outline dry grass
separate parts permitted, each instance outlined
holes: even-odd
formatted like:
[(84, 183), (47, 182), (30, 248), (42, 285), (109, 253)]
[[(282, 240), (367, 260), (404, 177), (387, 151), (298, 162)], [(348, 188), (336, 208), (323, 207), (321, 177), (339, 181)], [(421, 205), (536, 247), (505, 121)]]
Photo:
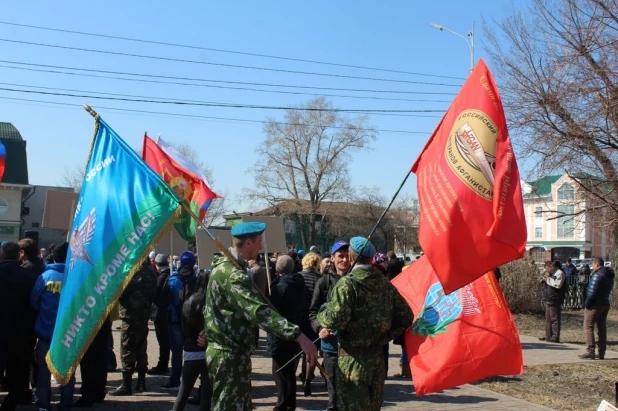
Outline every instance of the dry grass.
[(618, 378), (618, 361), (592, 361), (587, 363), (571, 364), (547, 365), (526, 367), (524, 375), (513, 377), (493, 377), (477, 383), (480, 387), (555, 409), (567, 411), (595, 410), (603, 399), (613, 403), (615, 399), (615, 385)]
[[(611, 403), (615, 402), (615, 385), (618, 379), (618, 361), (597, 361), (573, 364), (544, 365), (525, 367), (524, 375), (512, 377), (494, 377), (481, 381), (475, 384), (487, 389), (559, 410), (569, 411), (578, 410), (595, 410), (603, 398)], [(562, 318), (561, 341), (567, 343), (585, 345), (585, 338), (583, 328), (583, 310), (563, 311)], [(532, 336), (544, 337), (544, 314), (513, 314), (519, 333)], [(608, 349), (618, 350), (618, 310), (611, 309), (608, 316)]]
[[(575, 310), (571, 311), (563, 311), (561, 325), (561, 342), (574, 344), (585, 345), (585, 337), (583, 327), (584, 314), (583, 310)], [(519, 334), (540, 337), (545, 336), (545, 321), (544, 314), (521, 314), (513, 314)], [(618, 310), (614, 309), (610, 309), (607, 322), (607, 340), (608, 349), (618, 350)]]

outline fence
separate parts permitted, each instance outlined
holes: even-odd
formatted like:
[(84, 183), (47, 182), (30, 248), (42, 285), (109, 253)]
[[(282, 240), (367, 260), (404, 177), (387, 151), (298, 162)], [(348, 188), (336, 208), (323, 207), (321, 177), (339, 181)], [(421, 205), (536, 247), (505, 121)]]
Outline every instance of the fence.
[(567, 287), (566, 290), (565, 299), (563, 303), (562, 308), (571, 309), (584, 309), (584, 302), (587, 285), (590, 276), (586, 276), (586, 285), (581, 285), (577, 284), (578, 276), (566, 276), (565, 286)]

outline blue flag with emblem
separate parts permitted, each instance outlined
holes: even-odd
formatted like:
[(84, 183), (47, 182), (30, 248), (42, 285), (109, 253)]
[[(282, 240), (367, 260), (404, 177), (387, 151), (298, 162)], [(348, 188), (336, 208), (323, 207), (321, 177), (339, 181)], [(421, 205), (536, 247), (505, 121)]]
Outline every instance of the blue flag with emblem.
[(172, 190), (97, 114), (95, 120), (95, 133), (69, 239), (69, 250), (66, 261), (63, 285), (53, 337), (47, 359), (48, 367), (60, 384), (67, 384), (85, 352), (134, 274), (146, 258), (152, 246), (180, 214), (180, 201)]

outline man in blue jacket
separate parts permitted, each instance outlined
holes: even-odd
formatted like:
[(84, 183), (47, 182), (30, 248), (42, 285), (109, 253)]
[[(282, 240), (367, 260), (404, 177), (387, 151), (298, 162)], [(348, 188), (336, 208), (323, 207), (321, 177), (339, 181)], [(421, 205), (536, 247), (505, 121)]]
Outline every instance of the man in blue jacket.
[(309, 317), (311, 321), (311, 326), (321, 339), (321, 350), (324, 358), (323, 363), (324, 367), (330, 378), (327, 382), (327, 386), (329, 399), (328, 403), (327, 410), (337, 410), (337, 397), (335, 384), (338, 367), (338, 348), (337, 331), (323, 328), (317, 320), (317, 315), (322, 306), (331, 300), (332, 289), (341, 278), (346, 275), (351, 264), (349, 257), (349, 243), (341, 240), (335, 243), (331, 250), (331, 263), (329, 271), (322, 276), (316, 283), (312, 299), (309, 310)]
[[(36, 311), (35, 334), (38, 339), (36, 347), (36, 356), (38, 364), (38, 372), (35, 402), (39, 410), (52, 410), (51, 401), (50, 373), (45, 358), (49, 350), (57, 315), (63, 283), (65, 264), (68, 247), (68, 243), (67, 242), (55, 247), (52, 256), (55, 263), (46, 265), (46, 270), (38, 277), (31, 294), (31, 306)], [(61, 393), (60, 410), (68, 409), (72, 406), (75, 380), (73, 376), (67, 385), (61, 387)]]
[(611, 268), (605, 267), (603, 259), (597, 257), (592, 260), (593, 273), (589, 281), (585, 302), (584, 324), (587, 346), (587, 352), (579, 357), (586, 359), (596, 359), (595, 350), (594, 326), (597, 325), (598, 341), (598, 353), (599, 359), (604, 359), (606, 349), (607, 329), (606, 322), (610, 306), (609, 295), (613, 287), (615, 275)]
[(181, 326), (181, 315), (182, 307), (185, 297), (189, 296), (196, 281), (196, 277), (194, 268), (196, 263), (196, 257), (191, 251), (184, 251), (180, 257), (180, 264), (177, 271), (175, 271), (168, 277), (168, 289), (164, 291), (168, 296), (168, 330), (170, 340), (172, 371), (169, 381), (160, 388), (167, 390), (179, 390), (180, 382), (182, 372), (183, 350), (183, 345), (184, 339)]

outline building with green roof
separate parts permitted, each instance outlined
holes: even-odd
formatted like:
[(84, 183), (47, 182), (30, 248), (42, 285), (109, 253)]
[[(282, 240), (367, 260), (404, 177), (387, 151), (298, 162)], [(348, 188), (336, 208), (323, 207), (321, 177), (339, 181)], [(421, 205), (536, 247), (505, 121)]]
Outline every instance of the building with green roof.
[(528, 233), (527, 248), (530, 256), (536, 261), (558, 260), (565, 262), (568, 258), (577, 259), (599, 256), (605, 259), (609, 257), (610, 250), (609, 231), (598, 224), (602, 216), (587, 212), (581, 212), (586, 209), (586, 198), (578, 195), (579, 185), (572, 177), (566, 174), (546, 176), (530, 182), (522, 182), (522, 193)]

